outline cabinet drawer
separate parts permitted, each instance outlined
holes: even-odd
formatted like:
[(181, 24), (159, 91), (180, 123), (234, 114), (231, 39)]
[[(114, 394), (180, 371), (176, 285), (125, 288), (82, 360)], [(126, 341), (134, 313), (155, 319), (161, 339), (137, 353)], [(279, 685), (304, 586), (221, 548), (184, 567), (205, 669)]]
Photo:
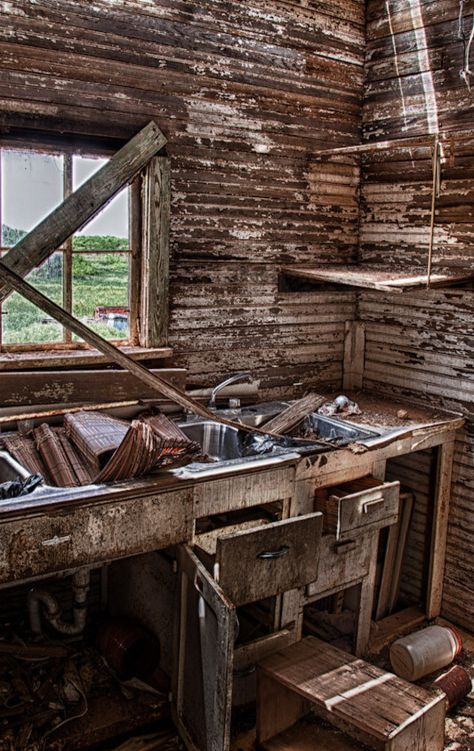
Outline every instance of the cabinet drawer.
[(0, 583), (22, 580), (85, 565), (91, 565), (113, 559), (150, 551), (184, 541), (191, 536), (192, 490), (178, 493), (165, 493), (126, 500), (120, 502), (96, 504), (60, 510), (7, 522), (0, 525)]
[(375, 543), (371, 534), (360, 536), (357, 540), (337, 542), (333, 535), (328, 534), (322, 537), (319, 568), (317, 578), (306, 587), (306, 598), (310, 600), (317, 595), (333, 589), (337, 587), (343, 589), (344, 585), (348, 585), (363, 578), (368, 574), (371, 557), (373, 552), (372, 548)]
[(322, 514), (314, 513), (268, 524), (251, 529), (220, 536), (217, 540), (215, 570), (220, 587), (235, 605), (241, 605), (276, 595), (288, 590), (303, 586), (316, 578), (317, 574), (322, 530)]
[(349, 540), (368, 531), (388, 526), (397, 522), (399, 510), (399, 482), (383, 483), (370, 476), (332, 488), (316, 491), (316, 508), (324, 513), (324, 518), (325, 531), (335, 535), (337, 540)]

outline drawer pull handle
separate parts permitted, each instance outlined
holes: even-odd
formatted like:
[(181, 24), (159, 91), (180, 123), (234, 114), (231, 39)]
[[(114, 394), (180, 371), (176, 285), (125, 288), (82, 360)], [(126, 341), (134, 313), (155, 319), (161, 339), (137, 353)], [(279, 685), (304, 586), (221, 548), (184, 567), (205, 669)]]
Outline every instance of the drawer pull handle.
[(365, 502), (363, 505), (363, 513), (367, 513), (374, 509), (377, 506), (384, 503), (384, 497)]
[(354, 540), (348, 540), (346, 541), (338, 542), (334, 545), (334, 549), (337, 554), (342, 554), (354, 550), (357, 546), (357, 542)]
[(52, 547), (67, 543), (71, 541), (71, 535), (67, 535), (63, 536), (55, 536), (52, 538), (42, 541), (41, 545), (47, 547)]
[(287, 545), (282, 545), (279, 549), (272, 551), (265, 551), (257, 554), (257, 558), (264, 559), (276, 559), (281, 558), (285, 556), (289, 553), (290, 547)]

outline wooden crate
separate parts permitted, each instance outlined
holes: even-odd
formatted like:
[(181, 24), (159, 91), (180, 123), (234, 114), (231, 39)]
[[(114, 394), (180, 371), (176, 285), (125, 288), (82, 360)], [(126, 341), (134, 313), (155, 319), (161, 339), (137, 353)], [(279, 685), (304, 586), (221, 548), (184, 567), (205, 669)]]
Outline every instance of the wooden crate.
[(429, 692), (400, 678), (313, 637), (307, 638), (266, 658), (258, 667), (257, 710), (257, 742), (263, 743), (292, 725), (311, 710), (317, 715), (377, 751), (442, 751), (444, 744), (445, 703), (443, 695)]

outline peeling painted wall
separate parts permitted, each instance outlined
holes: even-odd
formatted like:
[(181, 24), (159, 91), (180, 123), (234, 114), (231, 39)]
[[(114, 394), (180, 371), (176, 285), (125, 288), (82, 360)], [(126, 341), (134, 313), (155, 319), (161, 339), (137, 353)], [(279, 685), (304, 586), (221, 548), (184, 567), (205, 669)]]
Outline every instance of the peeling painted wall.
[[(466, 429), (457, 441), (452, 492), (443, 606), (443, 615), (471, 629), (474, 606), (474, 303), (473, 291), (445, 290), (391, 296), (368, 292), (361, 295), (359, 313), (367, 328), (364, 386), (464, 412), (469, 419)], [(462, 43), (457, 39), (459, 2), (455, 0), (369, 0), (367, 7), (367, 39), (366, 92), (364, 106), (364, 136), (371, 140), (432, 133), (437, 129), (453, 135), (474, 125), (474, 99), (459, 76), (462, 60)], [(361, 261), (388, 266), (426, 268), (428, 249), (432, 174), (429, 150), (425, 149), (384, 152), (365, 161), (362, 174)], [(474, 257), (474, 161), (474, 139), (459, 144), (453, 139), (443, 151), (441, 194), (437, 203), (433, 268), (472, 268)], [(474, 2), (465, 2), (466, 30), (470, 27)]]
[(87, 3), (76, 0), (22, 0), (0, 3), (3, 17), (0, 33), (0, 124), (4, 132), (17, 128), (126, 139), (153, 117), (169, 139), (172, 174), (171, 250), (172, 254), (170, 342), (176, 351), (176, 364), (190, 368), (192, 384), (210, 384), (231, 371), (248, 368), (261, 378), (269, 396), (290, 395), (320, 381), (340, 384), (344, 321), (352, 316), (355, 302), (351, 292), (338, 297), (310, 291), (298, 297), (278, 293), (278, 266), (290, 262), (345, 262), (356, 255), (358, 220), (358, 169), (350, 165), (318, 165), (311, 157), (316, 148), (354, 143), (360, 138), (364, 39), (364, 0), (323, 0), (301, 3), (294, 0), (159, 0), (97, 0)]

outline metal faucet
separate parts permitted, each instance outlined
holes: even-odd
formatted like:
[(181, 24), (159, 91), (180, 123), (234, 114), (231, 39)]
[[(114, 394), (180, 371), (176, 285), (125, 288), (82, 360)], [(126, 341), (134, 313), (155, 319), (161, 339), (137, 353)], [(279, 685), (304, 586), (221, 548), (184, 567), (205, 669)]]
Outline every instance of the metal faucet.
[(242, 380), (246, 380), (251, 382), (252, 378), (251, 374), (248, 372), (242, 372), (233, 375), (217, 385), (212, 391), (210, 399), (208, 403), (208, 409), (216, 409), (216, 398), (219, 392), (229, 385), (238, 381)]

